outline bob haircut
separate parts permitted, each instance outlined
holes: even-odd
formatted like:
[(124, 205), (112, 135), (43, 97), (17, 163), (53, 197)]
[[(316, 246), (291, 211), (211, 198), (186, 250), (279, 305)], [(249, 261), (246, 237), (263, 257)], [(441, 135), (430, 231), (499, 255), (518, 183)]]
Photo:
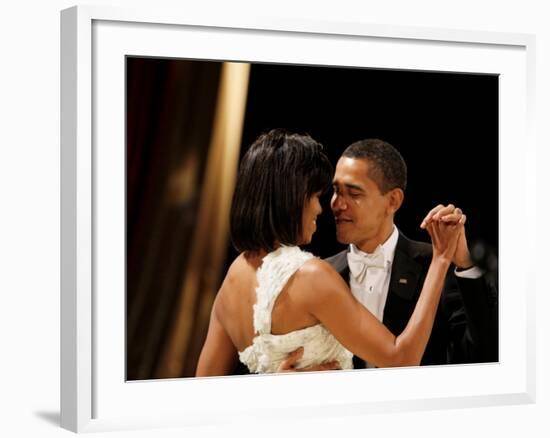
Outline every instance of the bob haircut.
[(273, 129), (267, 133), (260, 135), (247, 151), (240, 164), (231, 210), (230, 228), (232, 243), (238, 251), (273, 251), (277, 245), (298, 245), (302, 234), (302, 218), (305, 201), (315, 193), (326, 191), (331, 183), (333, 171), (332, 166), (323, 151), (323, 146), (308, 135), (291, 133), (281, 129)]

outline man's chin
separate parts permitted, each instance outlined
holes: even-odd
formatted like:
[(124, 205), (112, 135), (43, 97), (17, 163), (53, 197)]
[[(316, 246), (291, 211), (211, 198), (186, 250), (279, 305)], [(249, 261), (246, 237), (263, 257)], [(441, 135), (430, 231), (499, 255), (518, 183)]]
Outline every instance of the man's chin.
[(347, 234), (342, 232), (338, 232), (338, 229), (336, 233), (336, 238), (339, 243), (344, 244), (349, 244), (351, 241), (349, 236), (347, 236)]

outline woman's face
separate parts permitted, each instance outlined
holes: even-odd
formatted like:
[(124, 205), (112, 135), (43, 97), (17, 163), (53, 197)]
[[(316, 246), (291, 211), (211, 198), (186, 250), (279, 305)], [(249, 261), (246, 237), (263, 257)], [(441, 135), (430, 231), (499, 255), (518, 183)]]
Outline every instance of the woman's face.
[(310, 197), (305, 202), (302, 219), (302, 233), (301, 240), (300, 244), (308, 244), (312, 241), (312, 237), (316, 230), (316, 219), (319, 214), (321, 214), (322, 210), (319, 197), (320, 199), (321, 192), (317, 192)]

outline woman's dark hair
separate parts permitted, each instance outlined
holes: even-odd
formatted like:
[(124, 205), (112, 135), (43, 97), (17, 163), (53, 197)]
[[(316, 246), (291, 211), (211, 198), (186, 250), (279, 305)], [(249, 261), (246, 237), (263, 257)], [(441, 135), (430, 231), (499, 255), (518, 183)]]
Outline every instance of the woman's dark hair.
[(294, 245), (298, 244), (302, 231), (302, 215), (305, 201), (315, 193), (327, 190), (331, 183), (333, 170), (329, 161), (323, 152), (323, 146), (308, 135), (302, 135), (279, 129), (274, 129), (260, 136), (251, 146), (241, 161), (231, 208), (230, 230), (233, 244), (238, 251), (253, 251), (264, 250), (269, 252), (275, 249), (276, 244)]

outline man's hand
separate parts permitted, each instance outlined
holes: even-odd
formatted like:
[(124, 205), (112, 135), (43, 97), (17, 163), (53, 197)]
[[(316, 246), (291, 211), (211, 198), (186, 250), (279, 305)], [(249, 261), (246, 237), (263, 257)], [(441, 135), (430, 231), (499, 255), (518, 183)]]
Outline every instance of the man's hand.
[(295, 366), (298, 361), (303, 356), (304, 348), (300, 346), (298, 349), (289, 354), (285, 360), (281, 363), (277, 370), (278, 373), (289, 372), (297, 372), (316, 371), (337, 370), (341, 369), (340, 365), (338, 361), (333, 361), (305, 368), (296, 368)]
[[(428, 224), (434, 221), (439, 221), (452, 223), (456, 223), (461, 220), (465, 222), (466, 218), (461, 209), (456, 207), (452, 204), (445, 206), (440, 204), (432, 209), (424, 219), (420, 226), (424, 230)], [(457, 247), (452, 261), (458, 268), (463, 269), (471, 268), (474, 264), (472, 261), (468, 247), (464, 227), (463, 227), (458, 238)]]

